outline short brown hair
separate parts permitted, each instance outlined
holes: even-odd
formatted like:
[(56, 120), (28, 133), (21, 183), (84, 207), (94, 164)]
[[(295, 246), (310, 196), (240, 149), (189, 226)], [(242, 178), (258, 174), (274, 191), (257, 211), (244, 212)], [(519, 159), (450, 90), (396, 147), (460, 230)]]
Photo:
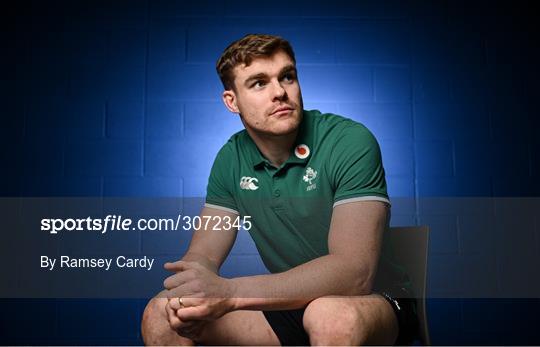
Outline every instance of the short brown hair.
[(280, 50), (284, 51), (296, 64), (295, 57), (292, 47), (288, 41), (278, 36), (262, 34), (250, 34), (230, 44), (224, 51), (216, 63), (216, 70), (226, 91), (234, 88), (234, 80), (233, 69), (240, 64), (250, 65), (253, 59), (259, 57), (268, 57)]

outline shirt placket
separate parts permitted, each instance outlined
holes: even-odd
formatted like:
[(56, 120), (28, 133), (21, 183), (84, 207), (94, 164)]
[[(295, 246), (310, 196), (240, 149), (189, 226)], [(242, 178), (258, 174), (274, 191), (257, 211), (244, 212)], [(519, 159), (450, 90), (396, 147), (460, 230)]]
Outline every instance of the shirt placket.
[(285, 180), (283, 176), (283, 168), (279, 169), (271, 166), (266, 166), (265, 168), (271, 179), (271, 194), (270, 203), (272, 210), (277, 211), (283, 211), (285, 208), (283, 197), (285, 192)]

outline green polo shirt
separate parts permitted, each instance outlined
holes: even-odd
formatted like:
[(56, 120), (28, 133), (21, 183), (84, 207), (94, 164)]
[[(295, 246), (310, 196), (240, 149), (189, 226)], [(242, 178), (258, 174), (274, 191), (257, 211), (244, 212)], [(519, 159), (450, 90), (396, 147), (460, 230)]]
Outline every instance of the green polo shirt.
[(271, 273), (281, 272), (328, 254), (328, 236), (333, 207), (347, 202), (373, 200), (389, 203), (384, 170), (377, 141), (366, 127), (352, 120), (333, 114), (322, 114), (318, 111), (304, 111), (296, 143), (287, 161), (279, 167), (274, 167), (260, 152), (246, 131), (242, 130), (231, 137), (218, 153), (212, 168), (207, 189), (206, 206), (229, 211), (244, 216), (251, 216), (252, 227), (249, 231), (265, 265)]

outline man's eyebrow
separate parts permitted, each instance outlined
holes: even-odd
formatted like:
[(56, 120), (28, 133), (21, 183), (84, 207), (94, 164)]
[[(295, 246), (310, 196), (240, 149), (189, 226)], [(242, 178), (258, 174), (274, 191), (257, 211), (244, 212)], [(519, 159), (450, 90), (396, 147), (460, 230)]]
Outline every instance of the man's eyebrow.
[(257, 73), (257, 74), (249, 76), (245, 81), (244, 83), (245, 85), (249, 85), (251, 81), (252, 81), (265, 78), (267, 77), (267, 74), (263, 73)]
[(287, 65), (281, 70), (279, 75), (283, 75), (283, 74), (292, 72), (296, 73), (296, 67), (293, 65)]

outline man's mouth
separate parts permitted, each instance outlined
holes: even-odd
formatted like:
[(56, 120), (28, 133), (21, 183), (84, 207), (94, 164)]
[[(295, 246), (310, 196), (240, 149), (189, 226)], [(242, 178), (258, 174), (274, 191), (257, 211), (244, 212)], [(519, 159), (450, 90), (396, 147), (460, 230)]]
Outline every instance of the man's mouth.
[(271, 113), (270, 115), (275, 116), (280, 116), (285, 115), (295, 110), (294, 109), (294, 108), (290, 106), (280, 106)]

